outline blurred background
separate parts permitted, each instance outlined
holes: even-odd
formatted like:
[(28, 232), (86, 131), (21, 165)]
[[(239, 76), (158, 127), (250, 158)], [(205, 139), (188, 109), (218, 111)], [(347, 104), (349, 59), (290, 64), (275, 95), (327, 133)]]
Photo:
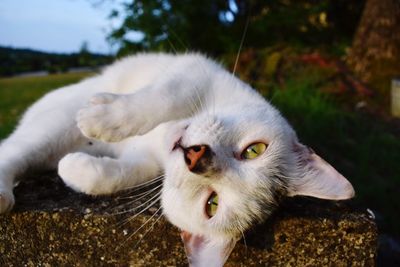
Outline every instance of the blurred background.
[(357, 193), (355, 204), (373, 211), (379, 226), (380, 236), (380, 255), (378, 261), (381, 266), (400, 265), (400, 38), (400, 2), (396, 0), (208, 0), (199, 1), (180, 0), (1, 0), (0, 5), (0, 139), (6, 137), (12, 130), (25, 108), (47, 91), (97, 73), (102, 67), (120, 57), (144, 51), (164, 51), (174, 53), (189, 51), (198, 51), (215, 58), (242, 79), (253, 86), (282, 111), (297, 131), (301, 141), (309, 145), (331, 163), (353, 183)]

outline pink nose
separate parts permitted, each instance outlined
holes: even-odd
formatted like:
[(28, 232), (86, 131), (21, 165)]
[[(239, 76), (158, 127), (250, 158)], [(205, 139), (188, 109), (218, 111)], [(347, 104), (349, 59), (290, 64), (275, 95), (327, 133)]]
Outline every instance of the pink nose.
[(190, 171), (193, 171), (201, 158), (207, 153), (209, 152), (209, 147), (206, 145), (196, 145), (187, 148), (184, 150), (185, 156), (185, 161)]

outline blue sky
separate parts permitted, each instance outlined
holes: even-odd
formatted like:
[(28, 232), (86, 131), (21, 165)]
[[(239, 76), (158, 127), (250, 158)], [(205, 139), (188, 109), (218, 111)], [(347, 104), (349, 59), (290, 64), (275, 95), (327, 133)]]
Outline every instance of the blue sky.
[(112, 22), (107, 19), (112, 7), (118, 1), (108, 0), (104, 1), (103, 5), (92, 5), (100, 0), (0, 0), (0, 45), (22, 48), (29, 48), (52, 52), (75, 52), (79, 50), (83, 42), (88, 42), (90, 50), (94, 52), (108, 53), (112, 51), (111, 47), (106, 41), (106, 35), (117, 21)]

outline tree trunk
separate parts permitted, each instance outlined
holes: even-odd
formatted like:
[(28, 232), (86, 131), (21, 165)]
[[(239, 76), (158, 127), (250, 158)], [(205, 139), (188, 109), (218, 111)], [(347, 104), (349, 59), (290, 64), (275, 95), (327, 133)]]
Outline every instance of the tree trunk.
[(387, 93), (390, 86), (390, 80), (395, 77), (400, 77), (400, 0), (367, 0), (362, 16), (353, 41), (352, 47), (347, 58), (347, 62), (357, 76), (375, 88), (380, 89)]

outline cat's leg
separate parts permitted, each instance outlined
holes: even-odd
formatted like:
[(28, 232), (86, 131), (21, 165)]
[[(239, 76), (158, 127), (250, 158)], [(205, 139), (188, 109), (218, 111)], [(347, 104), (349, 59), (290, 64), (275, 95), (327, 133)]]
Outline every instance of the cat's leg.
[(47, 169), (55, 169), (60, 158), (68, 152), (75, 151), (85, 145), (88, 141), (80, 132), (76, 126), (75, 115), (78, 110), (87, 100), (90, 96), (83, 94), (79, 87), (75, 89), (61, 89), (48, 94), (36, 103), (27, 111), (16, 130), (7, 138), (0, 143), (0, 214), (11, 209), (14, 204), (13, 188), (17, 179), (28, 170), (32, 168)]
[(89, 104), (78, 112), (76, 121), (79, 128), (84, 135), (90, 138), (99, 139), (108, 142), (115, 142), (120, 141), (140, 131), (138, 128), (143, 124), (141, 120), (139, 120), (133, 110), (136, 104), (129, 95), (120, 95), (108, 93), (101, 93), (94, 96), (90, 99)]
[(49, 124), (43, 121), (38, 121), (34, 123), (29, 123), (21, 125), (14, 133), (0, 144), (0, 213), (10, 210), (14, 204), (14, 199), (12, 191), (17, 178), (31, 168), (51, 169), (56, 167), (56, 162), (66, 151), (73, 150), (84, 136), (78, 137), (79, 133), (78, 129), (68, 128), (69, 123), (64, 124), (66, 121), (55, 120), (54, 123)]
[(163, 122), (185, 118), (191, 116), (197, 112), (208, 108), (209, 105), (215, 104), (209, 94), (212, 90), (212, 86), (203, 68), (192, 68), (190, 72), (186, 69), (177, 69), (174, 73), (163, 74), (163, 77), (154, 81), (148, 86), (130, 94), (119, 95), (107, 93), (103, 93), (93, 96), (88, 106), (80, 110), (77, 117), (78, 126), (84, 135), (90, 138), (94, 138), (110, 142), (116, 142), (133, 135), (146, 133), (157, 125)]
[(129, 138), (121, 142), (111, 145), (118, 154), (118, 158), (102, 157), (95, 157), (85, 153), (71, 153), (67, 155), (59, 162), (58, 169), (59, 174), (66, 184), (77, 191), (92, 195), (97, 195), (110, 194), (145, 182), (162, 174), (162, 159), (165, 153), (164, 144), (165, 132), (171, 123), (158, 126), (143, 136), (137, 136)]
[(144, 158), (137, 158), (130, 161), (124, 161), (107, 157), (95, 157), (85, 153), (78, 152), (68, 154), (59, 162), (58, 173), (67, 185), (77, 191), (92, 195), (99, 195), (110, 194), (143, 183), (149, 179), (157, 177), (160, 173), (161, 169), (157, 162)]
[(195, 109), (200, 106), (200, 96), (191, 95), (190, 89), (186, 93), (176, 92), (167, 92), (158, 86), (150, 88), (146, 88), (132, 94), (120, 95), (105, 93), (98, 94), (92, 97), (89, 105), (78, 112), (77, 120), (78, 126), (83, 134), (88, 137), (108, 142), (115, 142), (120, 141), (127, 137), (146, 133), (159, 124), (168, 121), (180, 119), (187, 117), (193, 114)]

